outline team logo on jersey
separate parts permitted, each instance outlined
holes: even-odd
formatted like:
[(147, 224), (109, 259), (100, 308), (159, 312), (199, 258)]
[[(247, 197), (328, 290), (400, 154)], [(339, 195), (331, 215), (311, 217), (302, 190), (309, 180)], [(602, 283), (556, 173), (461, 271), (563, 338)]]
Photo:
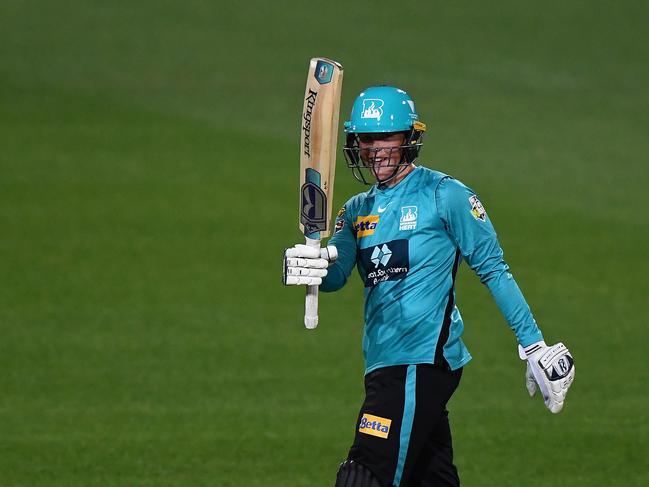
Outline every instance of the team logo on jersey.
[(334, 234), (339, 232), (344, 228), (345, 224), (344, 216), (346, 212), (346, 205), (343, 205), (338, 212), (336, 218)]
[(357, 238), (361, 238), (367, 236), (373, 235), (376, 228), (380, 219), (379, 215), (371, 215), (367, 216), (358, 216), (354, 224), (354, 229), (356, 233)]
[(412, 230), (416, 229), (417, 223), (417, 217), (418, 211), (417, 206), (406, 206), (401, 208), (401, 215), (399, 225), (399, 231), (408, 230)]
[(383, 114), (383, 109), (384, 101), (380, 99), (364, 99), (362, 108), (361, 117), (363, 119), (375, 119), (378, 121), (380, 121)]
[(385, 439), (387, 439), (389, 434), (392, 419), (384, 418), (370, 414), (364, 413), (360, 421), (358, 431), (362, 433)]
[(371, 246), (367, 248), (361, 249), (359, 254), (360, 266), (362, 270), (361, 274), (364, 278), (365, 287), (372, 287), (382, 282), (402, 279), (406, 277), (409, 269), (409, 260), (408, 239), (400, 239)]
[(486, 211), (476, 195), (472, 195), (469, 200), (471, 207), (471, 213), (475, 219), (485, 222), (486, 220)]

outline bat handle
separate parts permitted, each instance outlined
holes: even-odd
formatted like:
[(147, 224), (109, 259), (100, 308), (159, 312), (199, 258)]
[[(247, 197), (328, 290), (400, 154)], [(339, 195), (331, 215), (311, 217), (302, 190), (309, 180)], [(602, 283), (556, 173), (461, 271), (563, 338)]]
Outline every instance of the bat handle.
[[(305, 302), (305, 309), (304, 324), (307, 329), (315, 329), (318, 324), (318, 294), (319, 286), (315, 285), (311, 286), (307, 286)], [(314, 239), (306, 237), (306, 244), (312, 247), (320, 248), (320, 238)]]

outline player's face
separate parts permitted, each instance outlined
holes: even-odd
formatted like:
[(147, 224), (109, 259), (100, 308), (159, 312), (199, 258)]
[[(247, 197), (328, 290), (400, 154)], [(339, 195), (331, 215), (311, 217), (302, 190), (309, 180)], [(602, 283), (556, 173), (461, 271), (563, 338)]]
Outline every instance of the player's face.
[(399, 163), (401, 159), (401, 150), (399, 147), (403, 145), (405, 141), (405, 135), (402, 133), (376, 133), (372, 134), (359, 134), (359, 149), (361, 160), (366, 167), (371, 168), (378, 181), (384, 180), (392, 176), (396, 167)]

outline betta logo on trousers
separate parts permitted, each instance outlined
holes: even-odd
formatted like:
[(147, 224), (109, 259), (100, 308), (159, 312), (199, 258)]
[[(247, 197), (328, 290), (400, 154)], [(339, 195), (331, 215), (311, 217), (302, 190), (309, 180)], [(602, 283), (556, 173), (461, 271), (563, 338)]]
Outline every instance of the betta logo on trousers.
[(392, 420), (364, 413), (361, 418), (358, 431), (362, 433), (386, 439), (388, 438), (390, 428)]

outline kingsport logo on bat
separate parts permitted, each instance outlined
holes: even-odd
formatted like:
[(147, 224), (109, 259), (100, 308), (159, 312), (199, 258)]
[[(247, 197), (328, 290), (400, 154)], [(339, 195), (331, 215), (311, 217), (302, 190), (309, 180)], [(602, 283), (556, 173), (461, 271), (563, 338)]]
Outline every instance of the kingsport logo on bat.
[(307, 156), (311, 157), (310, 150), (310, 139), (311, 125), (312, 113), (315, 106), (318, 93), (310, 89), (309, 88), (309, 93), (305, 101), (306, 110), (303, 116), (304, 123), (302, 127), (304, 134), (304, 152)]

